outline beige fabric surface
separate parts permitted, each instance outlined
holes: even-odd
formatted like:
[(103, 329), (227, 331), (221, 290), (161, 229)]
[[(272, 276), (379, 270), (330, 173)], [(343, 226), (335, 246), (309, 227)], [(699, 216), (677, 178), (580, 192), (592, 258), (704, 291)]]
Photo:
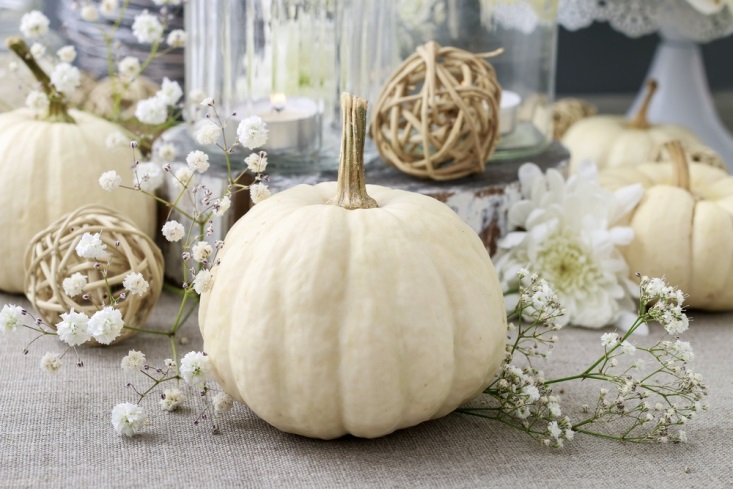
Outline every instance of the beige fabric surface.
[[(110, 348), (81, 348), (86, 365), (79, 370), (69, 358), (54, 377), (39, 370), (39, 359), (47, 350), (62, 351), (54, 339), (38, 341), (27, 356), (20, 352), (31, 337), (28, 331), (0, 337), (0, 487), (474, 487), (541, 488), (733, 488), (733, 314), (694, 314), (694, 322), (686, 337), (696, 349), (695, 367), (709, 382), (711, 411), (687, 425), (688, 445), (632, 445), (578, 436), (562, 450), (544, 449), (526, 435), (491, 421), (455, 414), (375, 440), (348, 438), (325, 442), (281, 433), (258, 419), (247, 407), (237, 406), (221, 423), (222, 435), (211, 435), (206, 427), (192, 425), (193, 409), (171, 414), (162, 412), (149, 401), (144, 402), (152, 421), (145, 434), (132, 439), (116, 436), (108, 419), (114, 403), (135, 400), (125, 385), (132, 377), (119, 367), (119, 361), (129, 348), (143, 350), (154, 364), (170, 356), (166, 338), (142, 335)], [(578, 372), (599, 354), (599, 332), (566, 328), (546, 370), (548, 377)], [(177, 308), (175, 297), (164, 295), (147, 326), (163, 328)], [(577, 411), (584, 385), (571, 388), (562, 400), (565, 412)], [(180, 351), (202, 348), (195, 319), (190, 319), (184, 330), (192, 342)], [(0, 294), (0, 305), (9, 302), (28, 305), (21, 297)]]

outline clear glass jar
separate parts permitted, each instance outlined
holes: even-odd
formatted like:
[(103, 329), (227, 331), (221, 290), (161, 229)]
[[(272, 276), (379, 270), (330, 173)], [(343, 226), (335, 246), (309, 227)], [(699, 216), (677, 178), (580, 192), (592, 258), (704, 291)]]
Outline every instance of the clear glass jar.
[[(279, 169), (297, 170), (317, 162), (322, 143), (323, 126), (330, 121), (336, 93), (335, 11), (334, 0), (189, 0), (186, 7), (186, 24), (189, 37), (186, 52), (186, 81), (189, 97), (193, 90), (215, 97), (222, 118), (235, 113), (229, 127), (233, 138), (238, 119), (258, 114), (268, 124), (269, 140), (264, 149), (268, 151), (272, 165)], [(189, 99), (189, 117), (195, 119), (197, 104)]]

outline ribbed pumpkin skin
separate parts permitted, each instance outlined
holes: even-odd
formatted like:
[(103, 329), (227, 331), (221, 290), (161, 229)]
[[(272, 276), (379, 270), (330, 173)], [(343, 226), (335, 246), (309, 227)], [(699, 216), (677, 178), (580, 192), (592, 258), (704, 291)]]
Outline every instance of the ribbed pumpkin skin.
[(333, 182), (310, 186), (302, 185), (276, 195), (257, 205), (232, 228), (220, 253), (221, 265), (214, 269), (214, 286), (202, 296), (198, 322), (217, 378), (226, 392), (243, 402), (267, 422), (284, 431), (328, 440), (347, 434), (373, 438), (447, 414), (482, 391), (492, 379), (504, 356), (506, 317), (500, 285), (489, 256), (478, 236), (445, 205), (431, 198), (407, 192), (367, 185), (367, 191), (378, 203), (380, 208), (348, 210), (324, 203), (337, 192)]
[(24, 256), (27, 245), (35, 235), (61, 216), (86, 204), (97, 203), (115, 209), (131, 218), (136, 225), (151, 237), (155, 231), (155, 202), (148, 197), (125, 190), (104, 191), (97, 182), (102, 172), (115, 169), (129, 186), (132, 180), (130, 151), (107, 149), (105, 142), (107, 135), (120, 130), (117, 126), (89, 114), (73, 110), (69, 112), (75, 120), (75, 124), (47, 122), (36, 120), (30, 110), (18, 109), (0, 115), (0, 227), (5, 232), (0, 244), (0, 254), (3, 258), (3, 267), (0, 273), (0, 290), (8, 292), (22, 292), (24, 288)]
[(689, 164), (691, 192), (674, 186), (674, 171), (671, 163), (648, 163), (632, 168), (606, 170), (599, 175), (602, 185), (613, 190), (632, 183), (642, 183), (646, 189), (645, 195), (631, 216), (629, 224), (635, 231), (634, 241), (622, 250), (632, 273), (638, 272), (644, 275), (662, 277), (689, 295), (685, 303), (692, 308), (717, 311), (733, 309), (733, 178), (724, 171), (704, 164)]

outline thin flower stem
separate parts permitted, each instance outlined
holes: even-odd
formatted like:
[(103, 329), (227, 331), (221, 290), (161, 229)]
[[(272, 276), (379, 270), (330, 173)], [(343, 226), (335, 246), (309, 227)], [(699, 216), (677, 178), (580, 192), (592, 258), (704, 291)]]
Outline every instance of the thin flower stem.
[(190, 294), (190, 290), (186, 290), (182, 299), (177, 315), (172, 328), (168, 334), (173, 335), (178, 331), (182, 324), (182, 318), (185, 305)]
[(169, 336), (172, 334), (169, 332), (161, 331), (139, 328), (125, 325), (124, 324), (123, 329), (125, 329), (142, 333), (153, 334), (160, 335)]
[(178, 362), (177, 349), (175, 341), (175, 336), (171, 335), (169, 339), (171, 348), (172, 355), (172, 359), (175, 365), (176, 373), (179, 378), (180, 374)]
[[(132, 191), (141, 192), (146, 195), (167, 206), (172, 206), (172, 203), (155, 195), (155, 194), (131, 187), (123, 185), (120, 185), (120, 188), (124, 188)], [(191, 221), (195, 221), (194, 217), (177, 207), (174, 207), (176, 211), (177, 211), (185, 217), (191, 220)]]

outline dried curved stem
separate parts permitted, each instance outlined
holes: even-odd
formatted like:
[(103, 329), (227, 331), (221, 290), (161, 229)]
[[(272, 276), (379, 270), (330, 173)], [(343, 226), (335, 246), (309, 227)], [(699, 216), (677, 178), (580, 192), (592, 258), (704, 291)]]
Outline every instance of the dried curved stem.
[(668, 151), (673, 167), (676, 186), (689, 192), (691, 189), (689, 167), (684, 149), (680, 141), (678, 140), (673, 140), (664, 144), (665, 149)]
[(648, 120), (648, 110), (653, 97), (658, 87), (656, 80), (651, 79), (646, 82), (647, 87), (647, 91), (644, 99), (639, 109), (632, 120), (629, 121), (628, 125), (633, 128), (640, 129), (646, 129), (650, 127), (650, 124)]

